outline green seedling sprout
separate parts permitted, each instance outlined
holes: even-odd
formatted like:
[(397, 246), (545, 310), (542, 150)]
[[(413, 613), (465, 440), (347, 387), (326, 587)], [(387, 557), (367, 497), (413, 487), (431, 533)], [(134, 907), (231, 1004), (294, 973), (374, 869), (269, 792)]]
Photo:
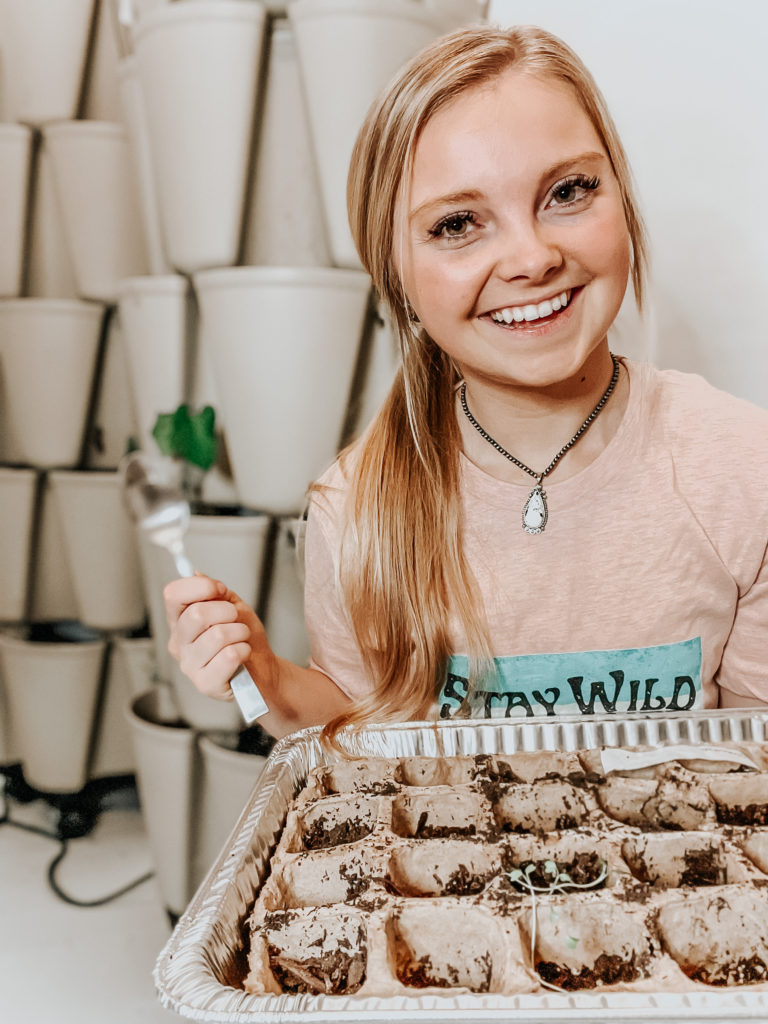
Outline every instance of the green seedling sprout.
[[(533, 883), (530, 877), (536, 868), (535, 862), (529, 863), (525, 869), (516, 868), (506, 874), (513, 885), (522, 888), (531, 895), (531, 964), (535, 964), (535, 953), (537, 918), (537, 894), (549, 895), (562, 894), (574, 889), (585, 890), (595, 888), (607, 877), (607, 863), (603, 860), (599, 876), (589, 882), (577, 883), (565, 872), (561, 872), (554, 860), (545, 860), (542, 873), (552, 876), (552, 881), (547, 886), (540, 886)], [(567, 993), (562, 987), (546, 981), (540, 977), (540, 983), (550, 990)], [(569, 949), (574, 949), (581, 939), (576, 936), (567, 936), (566, 945)], [(557, 920), (558, 914), (554, 907), (550, 907), (550, 920)]]

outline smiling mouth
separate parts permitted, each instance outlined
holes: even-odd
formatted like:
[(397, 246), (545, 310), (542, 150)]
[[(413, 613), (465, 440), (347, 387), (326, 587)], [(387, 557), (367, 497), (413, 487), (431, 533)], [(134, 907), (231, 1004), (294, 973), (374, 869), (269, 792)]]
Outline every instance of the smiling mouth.
[(483, 316), (504, 327), (520, 328), (530, 325), (535, 326), (544, 323), (550, 323), (560, 316), (581, 288), (564, 290), (549, 298), (539, 303), (505, 307), (495, 310)]

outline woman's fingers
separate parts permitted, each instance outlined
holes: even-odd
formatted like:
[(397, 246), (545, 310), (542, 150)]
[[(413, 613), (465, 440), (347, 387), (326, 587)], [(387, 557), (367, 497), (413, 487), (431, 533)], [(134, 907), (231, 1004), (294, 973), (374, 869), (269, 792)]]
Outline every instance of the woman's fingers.
[[(241, 664), (247, 660), (251, 653), (249, 640), (250, 632), (246, 624), (236, 621), (216, 621), (213, 608), (205, 617), (199, 614), (200, 605), (192, 605), (182, 614), (176, 634), (169, 642), (169, 648), (177, 658), (181, 669), (203, 693), (218, 698), (230, 696), (229, 681)], [(186, 625), (190, 631), (185, 638), (184, 629)], [(175, 654), (174, 648), (178, 648), (178, 655)], [(219, 605), (224, 603), (212, 602)]]
[(233, 700), (233, 695), (229, 682), (239, 667), (246, 661), (250, 654), (250, 646), (246, 643), (237, 643), (224, 648), (198, 673), (196, 684), (201, 692), (214, 698)]
[(201, 692), (213, 697), (231, 699), (230, 678), (251, 655), (251, 631), (248, 624), (240, 620), (236, 603), (240, 600), (222, 582), (203, 575), (175, 580), (165, 587), (164, 596), (169, 628), (168, 648), (182, 670)]
[(188, 673), (197, 671), (204, 668), (225, 648), (238, 643), (248, 644), (250, 634), (247, 626), (239, 622), (222, 622), (211, 624), (208, 628), (197, 634), (191, 641), (180, 643), (180, 666), (184, 672)]
[(163, 594), (169, 628), (173, 628), (180, 615), (188, 606), (196, 603), (226, 598), (228, 592), (226, 586), (221, 582), (204, 575), (200, 574), (192, 577), (177, 579), (166, 585)]

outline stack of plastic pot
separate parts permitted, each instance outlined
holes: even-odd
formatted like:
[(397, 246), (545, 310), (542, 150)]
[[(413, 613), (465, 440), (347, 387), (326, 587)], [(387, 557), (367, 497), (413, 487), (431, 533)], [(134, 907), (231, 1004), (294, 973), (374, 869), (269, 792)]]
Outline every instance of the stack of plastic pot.
[[(277, 653), (301, 663), (308, 658), (296, 540), (308, 486), (371, 418), (388, 388), (398, 361), (391, 332), (381, 321), (348, 232), (344, 198), (349, 154), (368, 105), (400, 65), (434, 36), (484, 15), (481, 0), (132, 0), (29, 0), (0, 7), (0, 228), (6, 241), (0, 263), (0, 555), (4, 592), (0, 597), (0, 698), (10, 710), (0, 735), (0, 760), (32, 765), (26, 737), (37, 729), (13, 682), (22, 648), (60, 669), (67, 647), (100, 651), (92, 670), (73, 673), (88, 690), (76, 712), (87, 725), (67, 787), (110, 767), (103, 722), (116, 721), (102, 697), (118, 688), (133, 746), (123, 766), (135, 768), (165, 905), (175, 914), (184, 907), (225, 827), (158, 810), (160, 772), (183, 781), (191, 802), (217, 805), (198, 790), (215, 763), (245, 758), (244, 779), (252, 783), (261, 762), (245, 751), (235, 707), (201, 698), (168, 655), (161, 587), (176, 574), (168, 553), (149, 544), (128, 524), (120, 502), (119, 460), (131, 446), (159, 455), (153, 432), (157, 417), (185, 405), (215, 409), (220, 454), (194, 499), (187, 546), (196, 567), (226, 581), (261, 612)], [(45, 790), (52, 780), (37, 774), (30, 782)], [(161, 822), (176, 821), (173, 842)]]

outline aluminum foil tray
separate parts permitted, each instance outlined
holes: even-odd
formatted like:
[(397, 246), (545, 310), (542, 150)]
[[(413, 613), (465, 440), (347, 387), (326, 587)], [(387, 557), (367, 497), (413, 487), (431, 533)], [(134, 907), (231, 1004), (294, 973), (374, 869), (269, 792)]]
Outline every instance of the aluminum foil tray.
[[(311, 768), (331, 761), (319, 743), (319, 729), (309, 729), (285, 738), (274, 749), (234, 830), (156, 961), (154, 979), (162, 1005), (189, 1019), (207, 1022), (269, 1022), (273, 1024), (310, 1020), (354, 1024), (366, 1022), (459, 1022), (513, 1021), (517, 1024), (542, 1024), (554, 1021), (615, 1022), (657, 1022), (684, 1019), (695, 1024), (768, 1019), (768, 992), (741, 987), (681, 993), (599, 992), (549, 992), (511, 996), (492, 994), (429, 994), (392, 998), (303, 994), (255, 995), (245, 992), (241, 983), (246, 973), (245, 922), (269, 869), (269, 859), (283, 828), (289, 804), (302, 787)], [(728, 710), (641, 716), (584, 716), (529, 720), (481, 720), (375, 726), (344, 742), (352, 754), (387, 757), (464, 755), (544, 750), (574, 750), (586, 748), (768, 740), (768, 712), (733, 712)]]

